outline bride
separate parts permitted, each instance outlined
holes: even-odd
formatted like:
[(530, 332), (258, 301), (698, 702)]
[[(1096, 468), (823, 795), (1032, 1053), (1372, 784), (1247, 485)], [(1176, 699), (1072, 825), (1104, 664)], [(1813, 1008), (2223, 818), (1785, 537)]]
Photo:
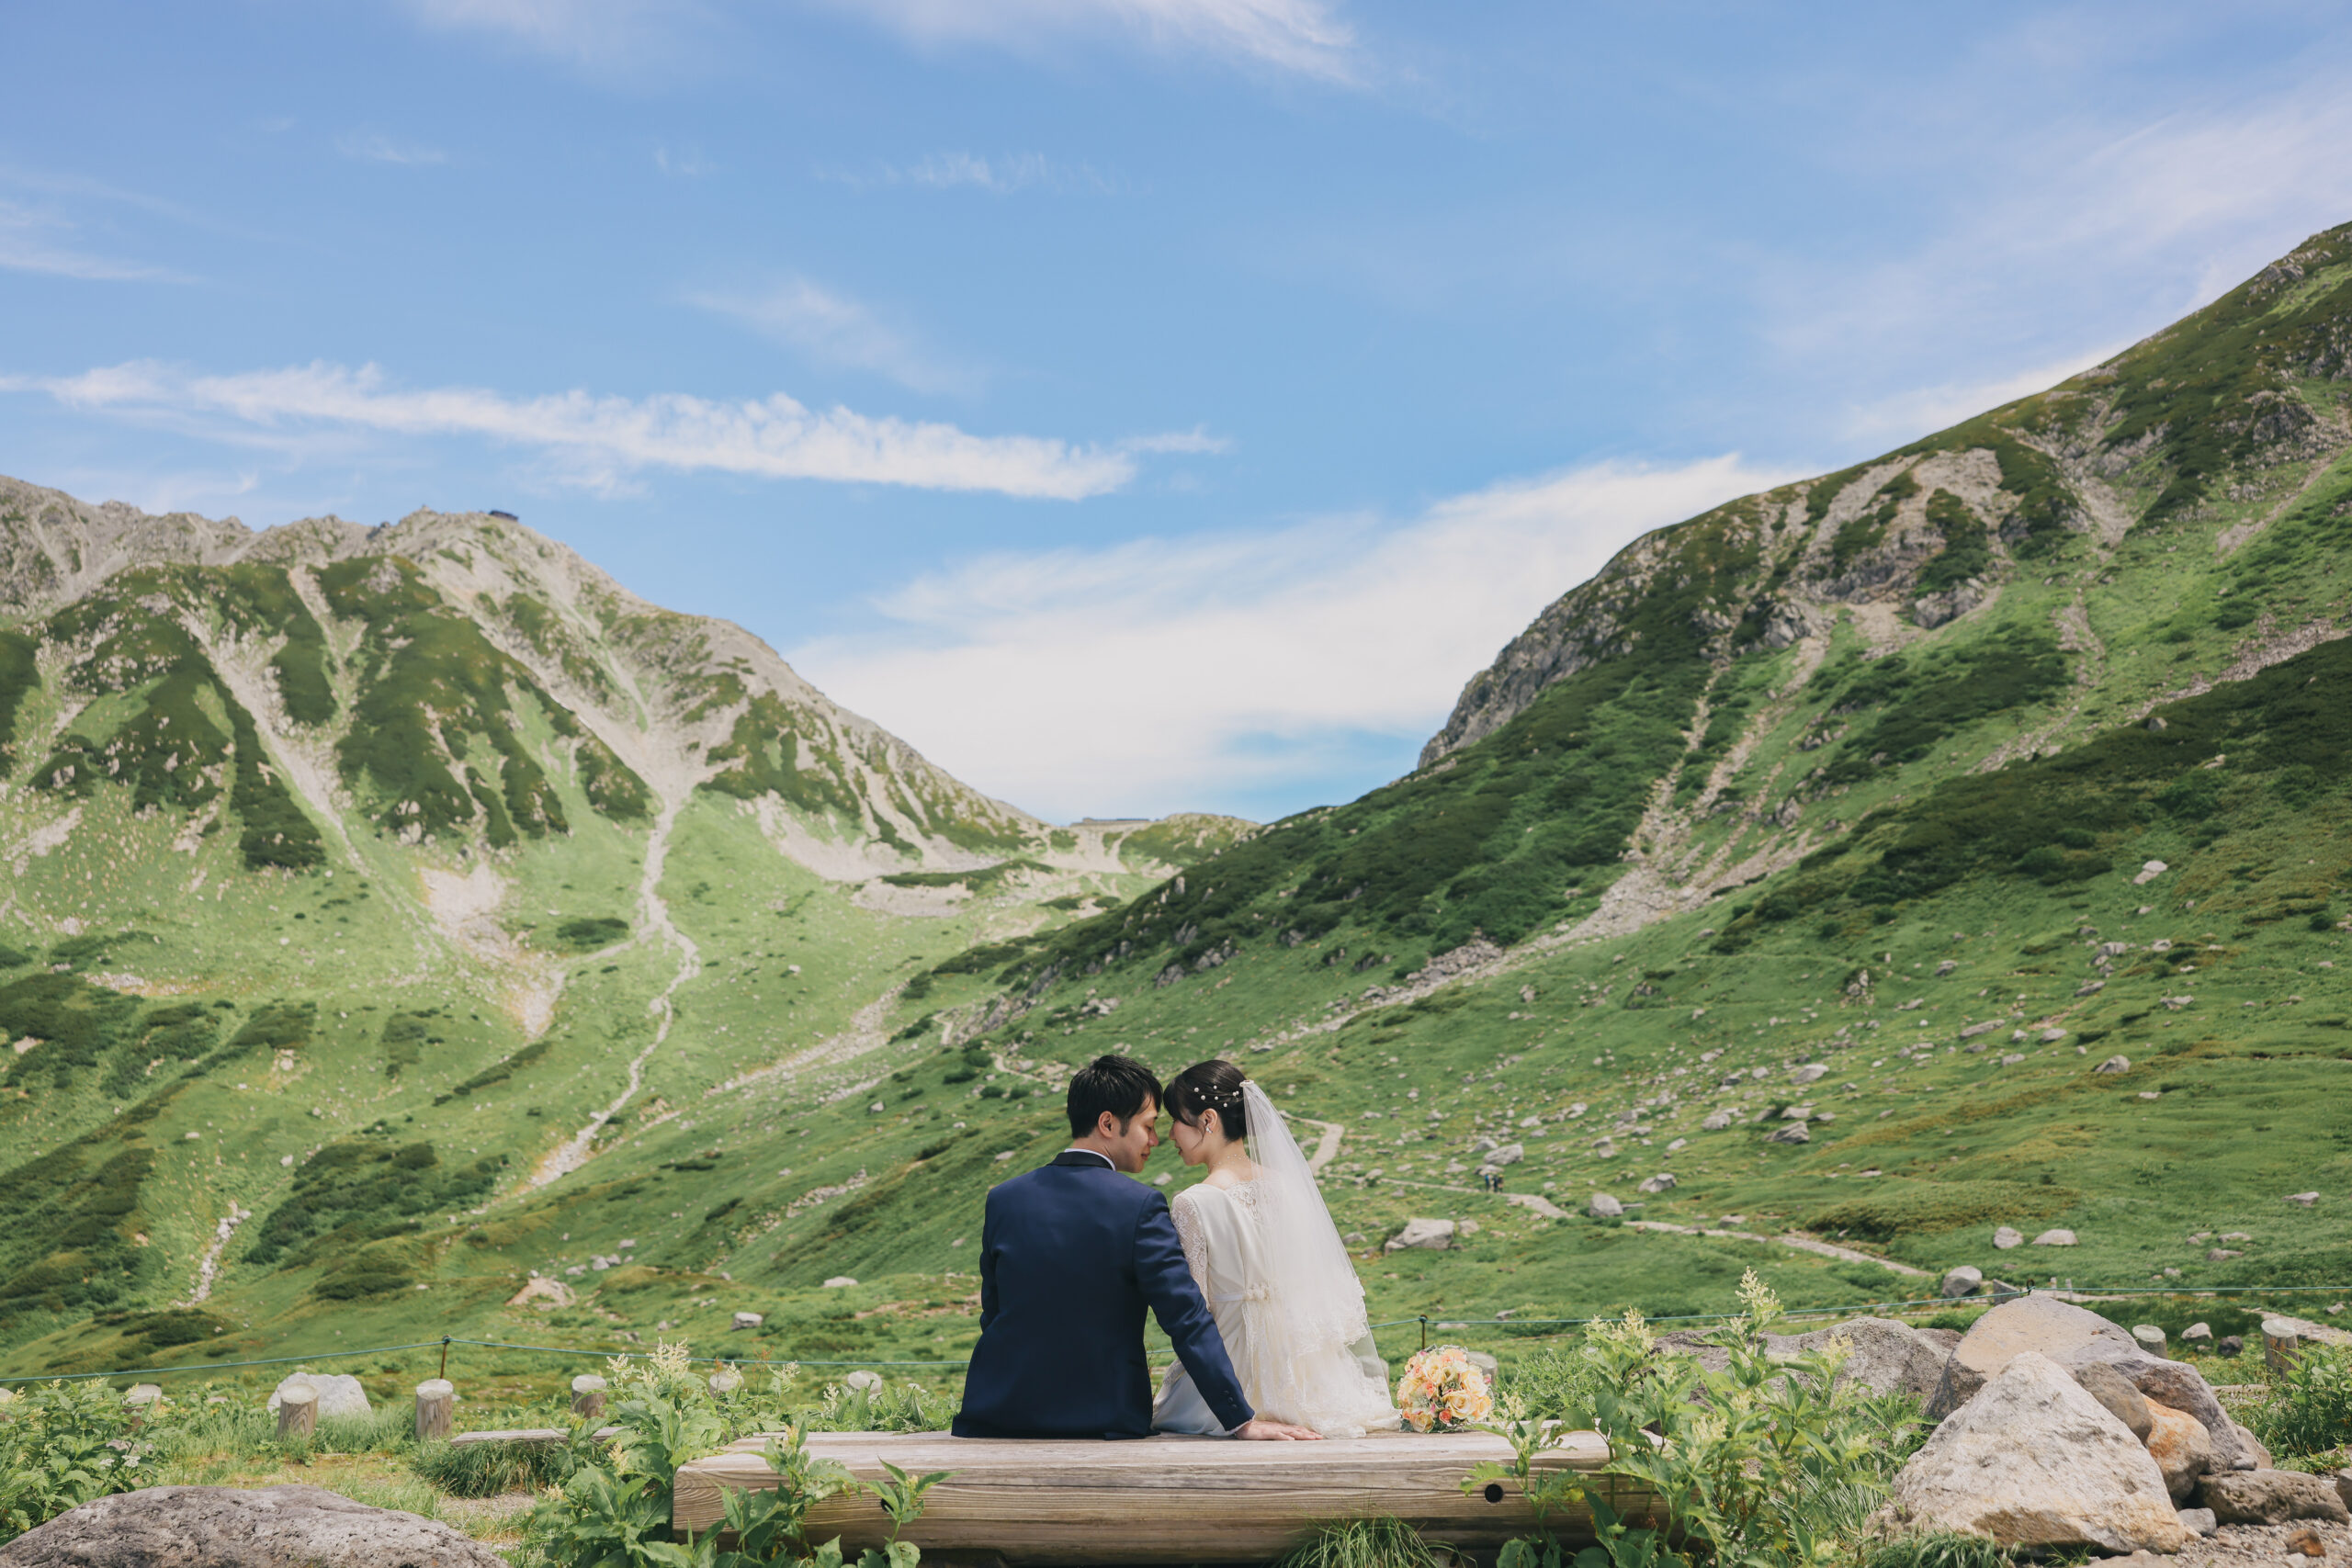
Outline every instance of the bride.
[[(1361, 1437), (1369, 1429), (1397, 1427), (1399, 1422), (1367, 1324), (1363, 1291), (1305, 1158), (1265, 1092), (1229, 1062), (1211, 1060), (1188, 1068), (1165, 1088), (1173, 1140), (1185, 1165), (1207, 1167), (1207, 1178), (1172, 1199), (1172, 1217), (1193, 1280), (1212, 1311), (1236, 1372), (1259, 1416), (1310, 1427), (1327, 1437)], [(1186, 1433), (1224, 1432), (1180, 1362), (1170, 1368), (1154, 1405), (1153, 1429)]]

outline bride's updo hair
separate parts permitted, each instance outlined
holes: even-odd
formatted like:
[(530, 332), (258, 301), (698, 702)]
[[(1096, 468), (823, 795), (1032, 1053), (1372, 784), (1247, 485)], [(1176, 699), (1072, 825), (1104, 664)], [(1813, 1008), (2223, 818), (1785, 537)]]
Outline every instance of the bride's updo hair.
[(1201, 1062), (1182, 1071), (1166, 1086), (1166, 1104), (1173, 1116), (1189, 1126), (1199, 1127), (1204, 1112), (1216, 1111), (1225, 1137), (1238, 1141), (1247, 1136), (1247, 1120), (1242, 1090), (1247, 1077), (1237, 1066), (1221, 1058)]

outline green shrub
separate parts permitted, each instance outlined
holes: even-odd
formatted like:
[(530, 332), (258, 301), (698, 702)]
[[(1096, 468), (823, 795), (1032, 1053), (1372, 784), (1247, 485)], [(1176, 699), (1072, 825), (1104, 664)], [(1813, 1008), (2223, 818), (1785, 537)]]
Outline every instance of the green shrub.
[(2269, 1398), (2248, 1413), (2246, 1424), (2267, 1446), (2281, 1456), (2313, 1455), (2352, 1447), (2352, 1348), (2305, 1347), (2286, 1371), (2273, 1376)]
[[(1467, 1491), (1499, 1481), (1518, 1484), (1542, 1522), (1552, 1508), (1578, 1500), (1591, 1508), (1600, 1545), (1577, 1558), (1577, 1568), (1688, 1568), (1668, 1540), (1740, 1568), (1806, 1568), (1855, 1555), (1863, 1539), (1865, 1522), (1923, 1435), (1917, 1403), (1905, 1394), (1879, 1397), (1836, 1379), (1848, 1353), (1842, 1346), (1777, 1360), (1765, 1346), (1782, 1312), (1778, 1300), (1750, 1269), (1740, 1283), (1746, 1314), (1704, 1337), (1729, 1357), (1726, 1371), (1710, 1373), (1694, 1356), (1660, 1352), (1639, 1312), (1589, 1328), (1581, 1350), (1592, 1371), (1560, 1380), (1573, 1401), (1589, 1404), (1590, 1425), (1610, 1441), (1614, 1459), (1606, 1473), (1642, 1483), (1672, 1515), (1668, 1532), (1628, 1528), (1576, 1472), (1537, 1472), (1534, 1457), (1574, 1429), (1537, 1416), (1516, 1392), (1498, 1401), (1496, 1431), (1513, 1445), (1512, 1464), (1479, 1464), (1463, 1484)], [(1561, 1568), (1566, 1555), (1546, 1527), (1542, 1536), (1506, 1545), (1498, 1568)]]
[[(623, 1431), (610, 1443), (597, 1438), (594, 1423), (576, 1422), (567, 1442), (542, 1449), (547, 1472), (560, 1487), (532, 1512), (527, 1524), (528, 1547), (553, 1568), (844, 1568), (837, 1540), (808, 1553), (799, 1534), (808, 1510), (826, 1497), (853, 1488), (871, 1493), (894, 1523), (893, 1539), (885, 1550), (864, 1552), (856, 1568), (916, 1568), (921, 1553), (896, 1534), (922, 1514), (924, 1494), (947, 1472), (913, 1477), (886, 1464), (889, 1481), (860, 1483), (838, 1462), (807, 1454), (805, 1433), (836, 1419), (861, 1430), (888, 1429), (890, 1416), (930, 1422), (940, 1419), (918, 1391), (904, 1391), (895, 1404), (828, 1387), (822, 1407), (796, 1423), (786, 1407), (798, 1369), (787, 1364), (772, 1371), (767, 1389), (715, 1395), (688, 1361), (685, 1346), (663, 1344), (641, 1363), (625, 1356), (613, 1360), (611, 1377), (616, 1401), (606, 1417)], [(681, 1543), (671, 1527), (673, 1476), (680, 1466), (718, 1450), (736, 1435), (769, 1434), (763, 1455), (781, 1479), (774, 1492), (727, 1491), (725, 1522), (697, 1542)], [(719, 1546), (722, 1531), (735, 1540), (731, 1549)]]
[(584, 953), (605, 948), (623, 941), (629, 935), (630, 928), (627, 919), (601, 916), (571, 919), (562, 921), (556, 930), (557, 942), (565, 948), (575, 953)]
[(0, 1407), (0, 1541), (6, 1541), (85, 1501), (141, 1486), (152, 1439), (132, 1440), (132, 1419), (116, 1391), (101, 1379), (74, 1383), (57, 1382), (27, 1387)]

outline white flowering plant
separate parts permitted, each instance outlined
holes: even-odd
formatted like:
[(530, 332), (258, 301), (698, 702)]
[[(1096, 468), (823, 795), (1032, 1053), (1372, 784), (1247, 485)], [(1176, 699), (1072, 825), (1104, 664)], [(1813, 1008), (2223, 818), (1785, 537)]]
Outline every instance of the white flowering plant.
[[(893, 1413), (878, 1394), (828, 1385), (817, 1410), (790, 1415), (799, 1367), (787, 1363), (770, 1370), (763, 1388), (754, 1391), (740, 1373), (706, 1377), (695, 1370), (684, 1343), (662, 1343), (642, 1360), (626, 1356), (614, 1359), (608, 1379), (616, 1399), (603, 1419), (620, 1429), (607, 1438), (595, 1421), (576, 1421), (559, 1466), (563, 1479), (533, 1511), (529, 1540), (540, 1562), (565, 1568), (852, 1568), (834, 1541), (809, 1549), (802, 1539), (807, 1515), (818, 1503), (846, 1489), (870, 1492), (893, 1521), (892, 1540), (863, 1554), (853, 1568), (918, 1568), (920, 1551), (897, 1534), (922, 1512), (924, 1495), (946, 1472), (915, 1476), (887, 1466), (888, 1480), (861, 1483), (843, 1464), (808, 1454), (805, 1439), (811, 1426), (839, 1427), (842, 1416), (866, 1417), (870, 1430)], [(671, 1526), (676, 1470), (721, 1449), (733, 1436), (766, 1433), (763, 1456), (779, 1479), (772, 1490), (728, 1489), (724, 1525), (698, 1539), (682, 1539)], [(899, 1398), (894, 1412), (919, 1419), (933, 1414), (919, 1393)]]
[(30, 1386), (0, 1401), (0, 1541), (7, 1541), (51, 1517), (96, 1497), (133, 1489), (146, 1483), (142, 1470), (155, 1423), (168, 1409), (160, 1402), (142, 1410), (126, 1409), (119, 1393), (102, 1378), (75, 1382), (58, 1381)]
[(1541, 1534), (1507, 1546), (1498, 1568), (1566, 1568), (1571, 1561), (1547, 1522), (1554, 1510), (1580, 1506), (1591, 1512), (1598, 1544), (1575, 1555), (1573, 1568), (1686, 1568), (1681, 1549), (1701, 1549), (1713, 1568), (1822, 1568), (1854, 1558), (1865, 1520), (1917, 1441), (1917, 1404), (1905, 1396), (1876, 1397), (1838, 1379), (1850, 1348), (1834, 1337), (1826, 1350), (1775, 1354), (1765, 1338), (1783, 1314), (1774, 1292), (1750, 1269), (1739, 1286), (1743, 1314), (1703, 1337), (1728, 1356), (1725, 1371), (1711, 1373), (1695, 1356), (1659, 1353), (1655, 1337), (1637, 1311), (1590, 1327), (1581, 1350), (1592, 1375), (1580, 1382), (1578, 1401), (1611, 1450), (1603, 1481), (1537, 1466), (1538, 1454), (1566, 1439), (1567, 1426), (1530, 1416), (1523, 1402), (1507, 1398), (1501, 1422), (1485, 1427), (1512, 1443), (1512, 1463), (1481, 1465), (1464, 1487), (1504, 1482), (1519, 1486), (1537, 1512)]

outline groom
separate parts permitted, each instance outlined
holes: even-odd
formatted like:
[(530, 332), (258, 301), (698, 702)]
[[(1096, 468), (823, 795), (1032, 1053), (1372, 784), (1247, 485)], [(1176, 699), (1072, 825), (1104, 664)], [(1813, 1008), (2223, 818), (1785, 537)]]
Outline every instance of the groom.
[(954, 1435), (978, 1438), (1140, 1438), (1149, 1435), (1153, 1397), (1142, 1337), (1144, 1310), (1148, 1304), (1211, 1409), (1235, 1438), (1283, 1440), (1316, 1438), (1312, 1430), (1255, 1417), (1232, 1370), (1217, 1326), (1192, 1279), (1164, 1198), (1154, 1189), (1131, 1180), (1155, 1146), (1161, 1086), (1146, 1067), (1126, 1056), (1104, 1055), (1073, 1077), (1067, 1100), (1073, 1144), (1049, 1165), (1006, 1181), (988, 1194), (981, 1247), (981, 1335), (971, 1361)]

